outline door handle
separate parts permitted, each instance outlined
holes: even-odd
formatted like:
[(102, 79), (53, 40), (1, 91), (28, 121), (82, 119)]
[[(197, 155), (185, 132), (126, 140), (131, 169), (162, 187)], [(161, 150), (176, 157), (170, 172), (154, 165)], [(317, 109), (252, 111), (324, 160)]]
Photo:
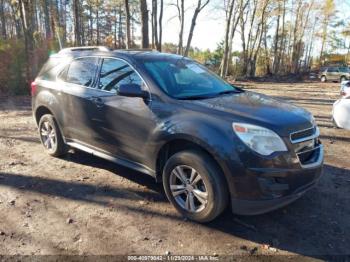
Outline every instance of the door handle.
[(96, 106), (96, 107), (100, 108), (104, 106), (104, 102), (102, 98), (98, 97), (91, 97), (90, 99)]

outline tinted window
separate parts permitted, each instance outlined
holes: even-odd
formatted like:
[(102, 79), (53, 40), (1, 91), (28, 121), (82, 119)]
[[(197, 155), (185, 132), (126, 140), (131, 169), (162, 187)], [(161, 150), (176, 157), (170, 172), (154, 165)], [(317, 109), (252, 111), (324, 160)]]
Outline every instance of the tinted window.
[(349, 73), (349, 68), (347, 67), (343, 67), (338, 69), (340, 70), (338, 71), (345, 73)]
[(102, 90), (114, 92), (118, 90), (119, 86), (123, 84), (137, 84), (142, 86), (142, 80), (134, 70), (126, 63), (120, 60), (116, 59), (104, 59), (101, 70), (100, 75), (98, 88)]
[(328, 68), (328, 71), (326, 72), (330, 73), (334, 72), (338, 72), (338, 68)]
[(83, 58), (72, 61), (72, 62), (69, 66), (66, 78), (66, 81), (70, 83), (86, 86), (88, 87), (92, 85), (96, 71), (97, 67), (98, 58), (90, 57), (86, 58)]

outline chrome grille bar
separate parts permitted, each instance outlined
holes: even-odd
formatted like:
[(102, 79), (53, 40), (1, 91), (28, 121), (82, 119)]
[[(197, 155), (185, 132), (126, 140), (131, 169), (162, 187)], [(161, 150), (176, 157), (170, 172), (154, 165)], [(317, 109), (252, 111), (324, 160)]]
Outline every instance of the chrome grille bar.
[[(314, 139), (318, 137), (319, 137), (320, 133), (318, 126), (302, 130), (297, 131), (290, 134), (290, 140), (292, 144), (294, 144), (302, 142), (309, 140)], [(310, 135), (296, 139), (292, 139), (292, 136), (295, 134), (301, 133), (313, 129), (315, 129), (315, 133), (314, 131), (312, 135)]]

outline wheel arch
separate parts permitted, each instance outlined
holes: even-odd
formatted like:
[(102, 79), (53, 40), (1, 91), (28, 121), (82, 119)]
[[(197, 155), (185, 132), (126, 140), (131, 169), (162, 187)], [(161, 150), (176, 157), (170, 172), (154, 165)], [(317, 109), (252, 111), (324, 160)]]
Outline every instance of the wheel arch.
[(187, 136), (176, 136), (166, 141), (160, 148), (157, 153), (155, 172), (156, 181), (161, 182), (162, 180), (163, 170), (167, 161), (170, 157), (178, 152), (185, 150), (198, 150), (204, 153), (213, 160), (213, 162), (218, 168), (222, 174), (224, 180), (226, 184), (227, 191), (229, 195), (228, 205), (231, 206), (231, 197), (236, 194), (236, 190), (233, 181), (233, 177), (225, 172), (228, 168), (219, 158), (215, 157), (215, 154), (212, 150), (209, 145), (199, 139)]
[(62, 129), (60, 124), (53, 111), (48, 106), (44, 105), (40, 105), (35, 109), (34, 114), (35, 121), (37, 126), (39, 125), (39, 122), (42, 116), (46, 114), (49, 114), (53, 116), (56, 123), (62, 136), (63, 141), (66, 143), (66, 140)]
[(197, 150), (202, 152), (208, 155), (215, 163), (223, 174), (225, 177), (224, 170), (219, 159), (216, 158), (209, 145), (202, 141), (196, 138), (185, 136), (176, 136), (167, 140), (159, 149), (156, 155), (156, 161), (155, 165), (156, 177), (158, 181), (161, 181), (163, 170), (167, 160), (173, 155), (181, 151), (188, 150)]
[(48, 107), (44, 105), (41, 105), (37, 107), (34, 114), (36, 123), (38, 125), (40, 120), (42, 116), (46, 114), (50, 114), (54, 116), (55, 117), (52, 111)]

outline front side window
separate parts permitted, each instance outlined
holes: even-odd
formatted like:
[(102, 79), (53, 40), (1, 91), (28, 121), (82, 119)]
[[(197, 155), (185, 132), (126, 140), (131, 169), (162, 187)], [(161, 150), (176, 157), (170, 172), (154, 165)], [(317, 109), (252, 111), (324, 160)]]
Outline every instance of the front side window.
[(98, 65), (98, 58), (92, 57), (85, 57), (87, 58), (82, 58), (72, 61), (68, 68), (68, 70), (65, 77), (64, 75), (60, 78), (65, 78), (65, 81), (71, 83), (84, 86), (89, 87), (93, 84), (94, 79)]
[(238, 93), (242, 91), (234, 87), (203, 66), (189, 59), (165, 59), (161, 60), (156, 60), (142, 61), (143, 65), (150, 75), (165, 93), (174, 98), (181, 99), (195, 99), (208, 98), (228, 93)]
[(139, 76), (126, 62), (116, 59), (109, 58), (105, 58), (103, 61), (99, 79), (98, 89), (106, 91), (117, 92), (120, 85), (127, 84), (136, 84), (142, 86), (143, 81)]

